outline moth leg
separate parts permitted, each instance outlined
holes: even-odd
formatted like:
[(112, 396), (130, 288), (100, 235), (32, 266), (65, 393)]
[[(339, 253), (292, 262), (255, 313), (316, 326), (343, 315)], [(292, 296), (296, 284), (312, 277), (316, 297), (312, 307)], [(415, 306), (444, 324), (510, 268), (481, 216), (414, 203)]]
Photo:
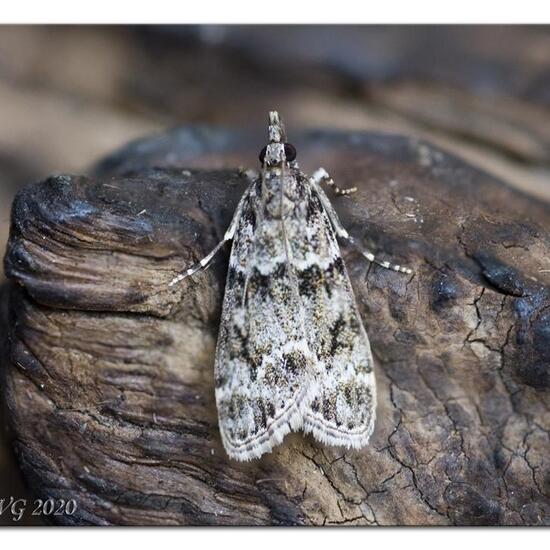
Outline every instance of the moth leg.
[(197, 263), (192, 266), (185, 271), (179, 274), (171, 280), (168, 284), (168, 286), (172, 286), (183, 280), (189, 276), (203, 269), (207, 268), (209, 264), (216, 254), (221, 248), (228, 240), (224, 235), (224, 239), (207, 255), (203, 258)]
[(325, 170), (321, 168), (316, 171), (310, 179), (310, 181), (318, 195), (321, 202), (327, 213), (335, 231), (338, 236), (352, 245), (369, 261), (378, 265), (386, 269), (408, 274), (412, 274), (412, 269), (385, 261), (378, 260), (373, 253), (361, 247), (359, 243), (351, 236), (343, 226), (339, 218), (330, 201), (320, 186), (315, 175), (320, 173), (321, 171), (328, 176)]
[(222, 241), (218, 243), (214, 249), (198, 262), (172, 279), (168, 284), (168, 286), (173, 286), (188, 277), (203, 269), (206, 269), (216, 254), (223, 246), (227, 242), (233, 239), (243, 208), (243, 206), (248, 196), (248, 189), (241, 199), (234, 214), (230, 225), (223, 237)]
[(322, 183), (324, 183), (328, 186), (333, 188), (334, 192), (338, 195), (348, 195), (356, 192), (358, 188), (352, 187), (343, 189), (337, 186), (331, 176), (327, 172), (324, 168), (319, 168), (313, 173), (312, 178), (318, 186)]
[(377, 259), (373, 253), (363, 248), (357, 243), (353, 237), (347, 235), (347, 237), (340, 235), (352, 245), (369, 261), (386, 269), (391, 270), (398, 272), (409, 274), (413, 273), (412, 269), (407, 267), (396, 264), (393, 264), (387, 261), (381, 261)]

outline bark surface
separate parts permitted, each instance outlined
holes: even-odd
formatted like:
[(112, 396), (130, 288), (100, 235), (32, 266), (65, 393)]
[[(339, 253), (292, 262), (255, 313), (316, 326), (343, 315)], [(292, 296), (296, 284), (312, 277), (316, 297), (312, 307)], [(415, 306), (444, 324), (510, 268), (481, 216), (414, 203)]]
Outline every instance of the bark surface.
[(5, 328), (3, 373), (5, 398), (23, 472), (38, 497), (74, 498), (79, 506), (74, 515), (54, 517), (57, 522), (83, 524), (194, 524), (537, 525), (550, 523), (549, 416), (550, 356), (550, 208), (429, 144), (404, 137), (364, 133), (309, 132), (294, 139), (302, 168), (309, 172), (322, 164), (341, 187), (358, 186), (358, 194), (332, 200), (347, 228), (364, 246), (415, 270), (411, 277), (372, 266), (355, 251), (342, 247), (363, 319), (371, 340), (378, 387), (378, 419), (370, 446), (359, 452), (324, 446), (299, 433), (290, 435), (270, 454), (246, 464), (229, 461), (220, 443), (214, 398), (213, 361), (229, 249), (222, 252), (209, 270), (170, 289), (167, 284), (175, 274), (204, 256), (220, 240), (247, 181), (235, 167), (254, 165), (262, 138), (195, 126), (133, 144), (102, 162), (94, 176), (56, 176), (22, 190), (15, 200), (5, 269), (11, 281), (2, 293), (2, 323)]

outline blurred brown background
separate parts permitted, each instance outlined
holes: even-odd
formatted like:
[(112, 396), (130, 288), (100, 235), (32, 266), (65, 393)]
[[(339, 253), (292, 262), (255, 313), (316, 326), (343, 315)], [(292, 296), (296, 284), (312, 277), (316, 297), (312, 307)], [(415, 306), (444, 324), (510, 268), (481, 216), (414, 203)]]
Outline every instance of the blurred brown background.
[[(10, 204), (19, 187), (53, 173), (80, 173), (88, 171), (96, 160), (130, 140), (180, 124), (220, 124), (257, 129), (261, 144), (268, 109), (277, 108), (284, 115), (288, 129), (316, 126), (373, 130), (414, 135), (430, 140), (542, 200), (550, 200), (550, 27), (344, 26), (281, 26), (47, 27), (8, 27), (0, 27), (0, 245), (3, 251), (8, 234)], [(9, 434), (0, 416), (0, 499), (27, 494), (9, 447)], [(6, 514), (0, 517), (0, 525), (14, 524)], [(251, 164), (256, 161), (257, 151), (250, 151)]]

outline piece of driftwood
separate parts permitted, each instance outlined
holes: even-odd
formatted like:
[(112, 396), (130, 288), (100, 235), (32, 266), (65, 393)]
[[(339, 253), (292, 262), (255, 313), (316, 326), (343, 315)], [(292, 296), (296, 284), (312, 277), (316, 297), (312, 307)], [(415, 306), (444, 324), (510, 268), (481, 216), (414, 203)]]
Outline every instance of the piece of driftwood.
[(77, 500), (77, 512), (53, 518), (67, 524), (192, 524), (537, 525), (550, 523), (549, 416), (550, 356), (550, 208), (426, 143), (399, 136), (357, 133), (312, 132), (295, 137), (301, 166), (308, 171), (323, 164), (341, 186), (357, 185), (357, 195), (332, 199), (350, 233), (369, 248), (385, 252), (416, 271), (410, 277), (371, 266), (356, 252), (342, 247), (374, 353), (379, 398), (377, 426), (368, 449), (350, 451), (318, 444), (310, 437), (292, 433), (271, 454), (245, 464), (228, 460), (220, 442), (214, 399), (213, 360), (228, 253), (227, 248), (209, 270), (170, 289), (166, 284), (175, 274), (204, 255), (221, 237), (247, 181), (234, 167), (254, 165), (263, 138), (199, 127), (181, 129), (131, 145), (100, 164), (94, 176), (56, 176), (22, 190), (15, 201), (5, 268), (10, 280), (4, 318), (9, 345), (3, 367), (4, 393), (16, 438), (14, 443), (26, 478), (37, 496)]

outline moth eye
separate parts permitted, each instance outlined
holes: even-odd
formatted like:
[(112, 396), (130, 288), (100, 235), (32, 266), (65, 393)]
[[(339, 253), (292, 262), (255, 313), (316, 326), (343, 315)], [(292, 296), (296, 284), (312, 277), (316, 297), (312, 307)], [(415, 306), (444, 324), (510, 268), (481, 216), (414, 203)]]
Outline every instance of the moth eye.
[(264, 147), (263, 147), (259, 154), (259, 159), (262, 164), (264, 163), (265, 158), (267, 150), (267, 146), (266, 146)]
[(292, 161), (296, 159), (296, 157), (297, 153), (295, 148), (292, 144), (286, 143), (284, 146), (285, 156), (287, 161)]

